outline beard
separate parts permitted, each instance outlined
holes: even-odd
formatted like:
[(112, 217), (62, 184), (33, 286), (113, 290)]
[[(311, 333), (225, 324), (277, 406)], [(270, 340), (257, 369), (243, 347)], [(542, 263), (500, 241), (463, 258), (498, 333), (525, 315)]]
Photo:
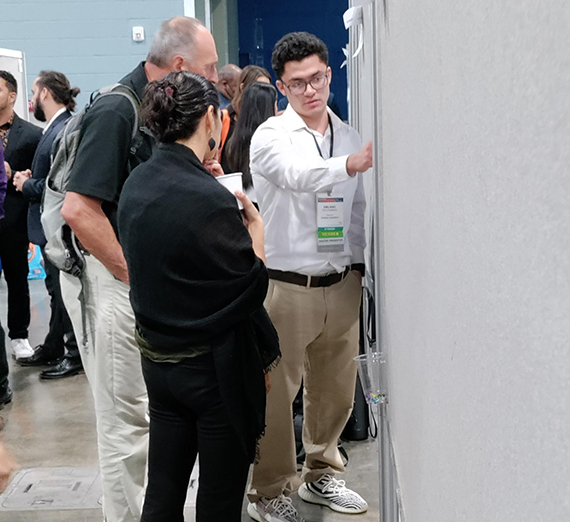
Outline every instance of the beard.
[(35, 106), (34, 111), (34, 116), (38, 121), (42, 122), (46, 122), (46, 118), (45, 113), (41, 105), (41, 103), (39, 99), (38, 99)]

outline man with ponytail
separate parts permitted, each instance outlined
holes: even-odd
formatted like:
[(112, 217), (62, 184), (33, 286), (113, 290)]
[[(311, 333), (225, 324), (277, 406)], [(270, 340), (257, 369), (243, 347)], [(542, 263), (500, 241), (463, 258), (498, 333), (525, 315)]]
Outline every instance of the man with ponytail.
[(93, 393), (97, 423), (99, 458), (103, 489), (103, 511), (105, 522), (140, 522), (148, 448), (148, 398), (142, 374), (140, 352), (135, 339), (135, 317), (129, 298), (129, 273), (117, 232), (117, 208), (123, 186), (132, 169), (148, 160), (155, 145), (151, 133), (138, 131), (133, 140), (133, 128), (140, 128), (137, 109), (148, 83), (163, 78), (168, 72), (181, 70), (194, 72), (213, 82), (217, 81), (216, 63), (218, 59), (213, 36), (198, 20), (186, 17), (177, 17), (163, 23), (157, 32), (146, 60), (120, 81), (121, 92), (96, 99), (84, 116), (76, 158), (72, 168), (61, 214), (74, 233), (84, 254), (85, 264), (80, 278), (63, 272), (61, 281), (63, 297), (78, 337), (82, 339), (86, 333), (87, 344), (80, 343), (81, 358)]
[[(35, 154), (31, 169), (15, 173), (13, 181), (16, 190), (20, 191), (28, 202), (28, 236), (31, 242), (43, 248), (47, 244), (41, 223), (41, 204), (47, 178), (50, 168), (52, 147), (55, 139), (66, 123), (76, 106), (75, 96), (81, 91), (77, 88), (72, 88), (66, 76), (57, 71), (41, 71), (33, 84), (32, 90), (33, 94), (32, 103), (35, 117), (38, 121), (47, 123)], [(44, 255), (44, 264), (46, 275), (45, 284), (50, 297), (51, 314), (48, 333), (43, 343), (34, 348), (34, 354), (29, 357), (18, 359), (18, 363), (24, 366), (54, 366), (39, 373), (42, 379), (56, 379), (74, 375), (82, 371), (82, 365), (71, 321), (64, 305), (61, 294), (59, 269)]]

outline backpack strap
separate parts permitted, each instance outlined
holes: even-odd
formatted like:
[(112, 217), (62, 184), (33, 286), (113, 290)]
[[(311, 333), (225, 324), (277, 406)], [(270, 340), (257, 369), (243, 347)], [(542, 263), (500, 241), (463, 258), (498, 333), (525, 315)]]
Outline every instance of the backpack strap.
[(136, 92), (127, 85), (119, 83), (117, 83), (101, 89), (95, 93), (92, 94), (88, 109), (89, 109), (99, 100), (107, 96), (114, 95), (119, 95), (128, 99), (132, 106), (135, 117), (131, 138), (130, 156), (134, 156), (144, 140), (141, 131), (139, 123), (140, 117), (140, 109), (141, 101)]

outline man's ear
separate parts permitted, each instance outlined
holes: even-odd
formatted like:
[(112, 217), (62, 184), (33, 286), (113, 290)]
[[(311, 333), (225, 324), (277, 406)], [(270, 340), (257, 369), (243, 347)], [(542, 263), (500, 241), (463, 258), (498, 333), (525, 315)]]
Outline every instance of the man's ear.
[(184, 63), (184, 59), (185, 58), (180, 55), (174, 55), (171, 61), (171, 70), (174, 71), (181, 71)]
[(16, 102), (17, 96), (17, 92), (10, 92), (9, 95), (9, 99), (12, 104), (14, 104)]
[(276, 86), (279, 91), (283, 96), (287, 96), (283, 82), (281, 80), (277, 80), (276, 82)]
[(332, 70), (330, 66), (327, 69), (328, 76), (329, 80), (329, 86), (332, 80)]

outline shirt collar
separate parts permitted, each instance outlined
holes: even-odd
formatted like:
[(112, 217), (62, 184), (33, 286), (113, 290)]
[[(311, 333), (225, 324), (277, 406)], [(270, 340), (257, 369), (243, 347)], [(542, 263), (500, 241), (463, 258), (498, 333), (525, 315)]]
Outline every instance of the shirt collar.
[(120, 82), (121, 83), (128, 86), (132, 88), (142, 101), (144, 95), (145, 87), (149, 82), (144, 68), (145, 62), (143, 61), (128, 75), (123, 78)]
[[(285, 126), (288, 130), (293, 131), (305, 129), (312, 133), (316, 132), (310, 129), (302, 118), (293, 108), (289, 103), (281, 117)], [(327, 109), (334, 131), (337, 131), (340, 127), (341, 121), (327, 105)]]
[(15, 115), (14, 111), (11, 116), (10, 120), (1, 126), (0, 125), (0, 129), (8, 131), (12, 126), (14, 121)]
[(55, 114), (49, 121), (43, 131), (43, 134), (45, 134), (56, 119), (68, 109), (65, 106), (55, 113)]
[(220, 103), (230, 104), (231, 103), (231, 99), (225, 96), (222, 92), (218, 90), (218, 92)]

